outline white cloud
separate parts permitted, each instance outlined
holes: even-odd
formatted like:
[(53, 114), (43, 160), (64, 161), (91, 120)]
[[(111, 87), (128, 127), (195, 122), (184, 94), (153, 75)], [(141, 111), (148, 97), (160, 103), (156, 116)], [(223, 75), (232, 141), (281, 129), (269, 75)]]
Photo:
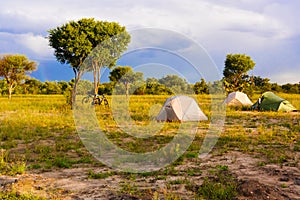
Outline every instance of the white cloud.
[(29, 57), (43, 59), (48, 59), (53, 57), (53, 50), (48, 46), (48, 42), (46, 38), (40, 35), (34, 35), (31, 33), (18, 34), (4, 33), (0, 33), (0, 39), (1, 53), (12, 54), (19, 53), (28, 55)]
[(48, 40), (44, 37), (40, 35), (34, 35), (31, 33), (27, 33), (29, 34), (24, 34), (20, 35), (19, 40), (18, 42), (22, 45), (30, 50), (40, 57), (47, 57), (52, 54), (53, 54), (53, 50), (49, 47), (48, 42)]

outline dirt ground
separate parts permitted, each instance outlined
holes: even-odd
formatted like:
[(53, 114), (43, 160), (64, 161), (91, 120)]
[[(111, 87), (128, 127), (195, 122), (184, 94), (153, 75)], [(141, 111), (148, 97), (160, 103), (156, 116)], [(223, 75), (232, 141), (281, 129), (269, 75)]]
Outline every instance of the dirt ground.
[[(229, 173), (235, 177), (238, 183), (238, 195), (237, 199), (244, 200), (256, 200), (273, 199), (282, 200), (287, 199), (296, 200), (300, 200), (300, 166), (290, 167), (291, 166), (269, 165), (259, 166), (261, 160), (253, 155), (248, 155), (236, 151), (232, 151), (219, 156), (211, 156), (203, 159), (195, 158), (181, 165), (174, 167), (179, 173), (173, 176), (167, 176), (164, 181), (154, 176), (138, 176), (133, 180), (126, 180), (126, 176), (116, 174), (102, 179), (89, 179), (87, 175), (89, 170), (100, 172), (110, 171), (110, 169), (105, 167), (93, 168), (87, 167), (83, 167), (38, 173), (30, 171), (25, 174), (14, 177), (1, 176), (0, 179), (1, 190), (8, 190), (12, 188), (19, 193), (29, 193), (44, 197), (48, 199), (84, 200), (101, 199), (121, 200), (140, 199), (152, 199), (155, 191), (160, 195), (160, 199), (164, 199), (162, 195), (166, 188), (174, 193), (182, 199), (194, 199), (194, 192), (184, 184), (168, 185), (170, 181), (186, 178), (196, 186), (202, 185), (204, 178), (209, 176), (209, 170), (218, 165), (228, 166)], [(192, 176), (186, 177), (180, 174), (180, 171), (185, 171), (190, 169), (201, 171), (201, 173)], [(131, 183), (133, 194), (124, 193), (120, 187), (126, 183), (129, 188)], [(142, 195), (134, 195), (142, 191)], [(297, 155), (297, 159), (300, 159), (300, 155)]]

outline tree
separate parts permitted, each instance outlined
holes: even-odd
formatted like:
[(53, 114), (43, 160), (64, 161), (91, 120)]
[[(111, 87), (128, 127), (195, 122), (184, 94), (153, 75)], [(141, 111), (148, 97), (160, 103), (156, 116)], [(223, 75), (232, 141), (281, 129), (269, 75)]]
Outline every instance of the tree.
[(236, 91), (243, 91), (247, 85), (249, 77), (247, 74), (248, 71), (253, 69), (255, 65), (256, 64), (252, 61), (251, 57), (244, 54), (228, 54), (225, 61), (225, 67), (223, 71), (225, 88), (227, 92)]
[(113, 88), (113, 84), (110, 82), (106, 83), (103, 83), (99, 85), (98, 90), (98, 94), (105, 94), (112, 95)]
[(283, 85), (282, 86), (282, 90), (283, 88), (284, 92), (288, 93), (297, 94), (299, 93), (299, 88), (298, 84), (292, 84), (288, 83)]
[(40, 93), (40, 87), (42, 86), (42, 82), (39, 81), (39, 80), (32, 78), (28, 79), (26, 79), (24, 83), (24, 93), (27, 94), (36, 94)]
[(60, 81), (59, 80), (58, 85), (61, 91), (61, 94), (64, 94), (66, 91), (71, 89), (69, 83), (65, 81)]
[(208, 86), (203, 78), (202, 78), (200, 82), (196, 82), (193, 87), (195, 94), (209, 94), (209, 91)]
[(145, 94), (156, 95), (169, 95), (174, 94), (172, 90), (164, 85), (161, 84), (157, 82), (146, 82), (145, 90), (144, 92)]
[(40, 89), (42, 94), (60, 94), (62, 93), (61, 88), (60, 88), (58, 83), (55, 81), (49, 82), (51, 81), (47, 81), (41, 85)]
[(139, 72), (134, 72), (132, 68), (128, 66), (119, 66), (115, 68), (110, 72), (110, 74), (109, 79), (116, 85), (117, 83), (121, 83), (124, 85), (125, 89), (126, 96), (128, 97), (129, 93), (130, 84), (132, 84), (135, 82), (139, 81), (143, 81), (143, 73)]
[(175, 94), (182, 93), (191, 93), (188, 82), (184, 79), (180, 77), (177, 75), (168, 75), (164, 77), (160, 79), (159, 78), (159, 83), (163, 85), (172, 90)]
[(121, 55), (122, 52), (125, 51), (130, 40), (130, 37), (127, 32), (123, 32), (108, 38), (103, 41), (96, 47), (95, 47), (86, 60), (85, 59), (84, 66), (85, 70), (89, 71), (93, 71), (94, 81), (94, 93), (96, 94), (98, 93), (98, 89), (100, 85), (100, 72), (101, 68), (106, 67), (110, 69), (114, 66), (115, 66), (117, 60)]
[[(84, 18), (78, 21), (72, 21), (54, 29), (49, 30), (49, 45), (55, 49), (54, 54), (59, 62), (70, 64), (74, 72), (74, 87), (72, 91), (72, 102), (74, 104), (77, 85), (81, 77), (85, 71), (94, 70), (94, 80), (97, 73), (100, 74), (100, 68), (105, 66), (109, 67), (113, 66), (113, 62), (117, 60), (118, 56), (125, 50), (130, 40), (130, 36), (126, 31), (125, 27), (121, 26), (115, 22), (96, 21), (92, 18)], [(91, 51), (103, 42), (104, 46), (108, 44), (109, 50), (114, 50), (107, 54), (107, 51), (102, 54), (101, 47), (98, 52), (90, 56)], [(82, 64), (89, 55), (92, 59), (87, 60), (85, 65)], [(109, 58), (105, 60), (108, 56)], [(109, 41), (111, 42), (104, 42)]]
[(268, 91), (272, 89), (272, 84), (271, 86), (270, 79), (268, 78), (263, 78), (259, 76), (252, 76), (253, 86), (255, 86), (255, 90), (260, 92), (261, 93), (266, 92), (264, 91)]
[(11, 96), (13, 91), (17, 85), (21, 83), (21, 81), (22, 81), (28, 77), (28, 73), (33, 72), (31, 71), (36, 70), (37, 65), (36, 62), (28, 60), (28, 59), (25, 55), (21, 55), (15, 54), (17, 55), (5, 55), (1, 57), (0, 64), (0, 75), (2, 78), (3, 76), (6, 81), (8, 85), (8, 89), (9, 99), (11, 99)]

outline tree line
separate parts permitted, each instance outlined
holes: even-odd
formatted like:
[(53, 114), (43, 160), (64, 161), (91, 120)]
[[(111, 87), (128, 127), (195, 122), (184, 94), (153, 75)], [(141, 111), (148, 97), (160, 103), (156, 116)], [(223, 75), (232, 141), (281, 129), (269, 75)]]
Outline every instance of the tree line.
[[(217, 88), (218, 86), (223, 84), (222, 81), (207, 82), (203, 79), (193, 84), (189, 83), (184, 79), (177, 75), (168, 75), (158, 79), (156, 77), (144, 79), (142, 73), (138, 72), (137, 78), (129, 80), (130, 72), (127, 76), (127, 84), (131, 84), (128, 91), (129, 94), (138, 95), (162, 95), (185, 94), (210, 94), (212, 88)], [(74, 86), (74, 79), (67, 81), (48, 81), (42, 82), (33, 78), (28, 77), (17, 85), (12, 92), (12, 94), (63, 94), (69, 96)], [(252, 79), (253, 83), (250, 83), (251, 87), (248, 87), (245, 92), (250, 95), (254, 93), (262, 93), (265, 91), (271, 91), (295, 94), (300, 94), (300, 83), (294, 84), (287, 83), (289, 84), (280, 85), (276, 83), (270, 83), (270, 79), (266, 78), (262, 78), (259, 76), (253, 76)], [(110, 75), (110, 82), (99, 84), (97, 93), (100, 94), (112, 95), (115, 91), (124, 94), (126, 93), (126, 85), (112, 73)], [(94, 83), (89, 80), (81, 80), (78, 85), (77, 94), (94, 93)], [(9, 85), (5, 79), (1, 79), (0, 82), (0, 95), (9, 95)], [(127, 67), (118, 66), (116, 69), (124, 68), (133, 72), (132, 74), (137, 74), (130, 67), (126, 66)]]
[[(228, 54), (224, 62), (223, 79), (212, 82), (207, 82), (203, 79), (193, 84), (189, 83), (184, 79), (176, 75), (168, 75), (159, 79), (153, 78), (147, 78), (145, 81), (142, 72), (134, 72), (130, 66), (121, 66), (115, 67), (117, 61), (130, 42), (130, 36), (127, 32), (125, 27), (115, 22), (98, 21), (92, 18), (84, 18), (77, 21), (72, 21), (50, 30), (48, 38), (49, 44), (54, 50), (54, 55), (60, 63), (69, 64), (74, 72), (74, 78), (70, 82), (60, 81), (51, 82), (47, 81), (43, 83), (35, 79), (29, 77), (30, 72), (36, 70), (37, 65), (35, 61), (31, 61), (24, 55), (2, 55), (0, 58), (0, 94), (8, 94), (10, 99), (12, 93), (19, 94), (63, 94), (68, 93), (71, 98), (71, 102), (74, 102), (76, 95), (82, 93), (81, 87), (90, 90), (91, 93), (112, 94), (113, 92), (125, 94), (187, 94), (195, 93), (200, 94), (216, 93), (214, 90), (223, 89), (227, 92), (238, 91), (245, 92), (250, 95), (256, 92), (260, 93), (269, 90), (278, 92), (295, 93), (300, 93), (299, 84), (291, 84), (279, 85), (276, 83), (270, 83), (270, 79), (257, 76), (249, 76), (248, 72), (254, 68), (255, 64), (251, 57), (244, 54)], [(111, 69), (108, 83), (100, 83), (100, 72), (101, 68), (107, 68)], [(81, 80), (82, 76), (86, 72), (92, 72), (93, 76), (93, 82), (85, 80)]]

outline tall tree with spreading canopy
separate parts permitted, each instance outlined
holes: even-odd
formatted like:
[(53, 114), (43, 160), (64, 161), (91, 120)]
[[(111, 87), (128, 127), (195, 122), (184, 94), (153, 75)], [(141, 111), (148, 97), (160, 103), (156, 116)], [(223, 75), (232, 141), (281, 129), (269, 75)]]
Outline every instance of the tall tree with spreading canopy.
[(225, 88), (227, 92), (237, 91), (241, 91), (242, 92), (246, 87), (249, 82), (249, 77), (247, 74), (248, 71), (253, 69), (255, 65), (255, 63), (251, 58), (251, 57), (244, 54), (228, 54), (225, 61), (225, 67), (223, 71)]
[(5, 55), (1, 57), (0, 62), (0, 77), (4, 77), (8, 85), (8, 98), (11, 99), (11, 96), (13, 91), (18, 84), (19, 84), (28, 77), (28, 74), (37, 69), (37, 63), (33, 61), (30, 61), (25, 55), (21, 55), (15, 54), (17, 55)]
[(77, 85), (84, 72), (93, 70), (94, 76), (95, 93), (97, 93), (97, 89), (100, 82), (100, 69), (103, 67), (108, 67), (110, 68), (115, 65), (116, 60), (120, 57), (121, 53), (125, 51), (130, 40), (130, 35), (126, 32), (126, 28), (115, 22), (97, 21), (92, 18), (84, 18), (77, 21), (71, 21), (57, 28), (49, 30), (49, 45), (55, 49), (54, 54), (59, 62), (70, 64), (74, 72), (75, 80), (72, 92), (72, 102), (74, 104)]

